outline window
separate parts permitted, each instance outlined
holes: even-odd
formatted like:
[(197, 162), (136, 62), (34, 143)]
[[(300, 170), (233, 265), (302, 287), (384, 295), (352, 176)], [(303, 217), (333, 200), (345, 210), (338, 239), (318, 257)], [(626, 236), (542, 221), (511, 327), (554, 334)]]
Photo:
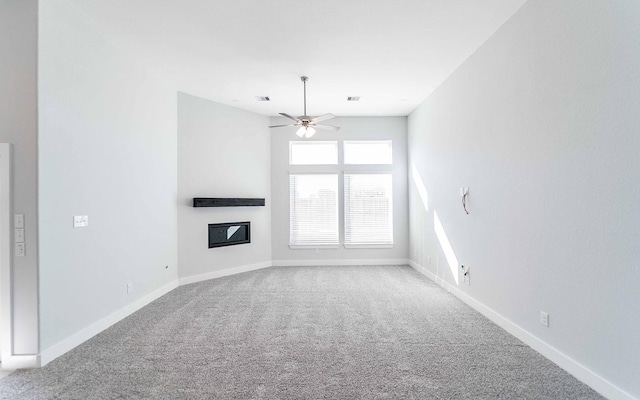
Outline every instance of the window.
[(290, 248), (305, 248), (338, 247), (342, 235), (345, 248), (366, 248), (393, 247), (393, 239), (392, 140), (353, 141), (289, 141), (290, 183)]
[(324, 246), (335, 247), (339, 244), (338, 233), (338, 174), (290, 174), (290, 245), (323, 247)]
[(388, 140), (383, 140), (379, 141), (344, 141), (344, 164), (362, 164), (366, 165), (377, 164), (392, 164), (392, 141)]
[(333, 165), (338, 164), (338, 145), (336, 141), (308, 141), (304, 142), (290, 142), (290, 165)]
[(378, 174), (358, 174), (344, 173), (344, 199), (345, 209), (344, 213), (345, 233), (345, 247), (367, 245), (393, 245), (392, 200), (392, 177), (390, 173)]

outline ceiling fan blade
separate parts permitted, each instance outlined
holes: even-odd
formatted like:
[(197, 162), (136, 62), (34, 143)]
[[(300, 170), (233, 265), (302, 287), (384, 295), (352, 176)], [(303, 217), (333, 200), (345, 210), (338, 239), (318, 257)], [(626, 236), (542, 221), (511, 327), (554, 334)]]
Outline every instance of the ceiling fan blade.
[(310, 120), (315, 123), (315, 122), (319, 122), (330, 119), (335, 117), (336, 116), (330, 113), (326, 113), (328, 114), (324, 114), (313, 118)]
[(298, 122), (298, 118), (295, 118), (289, 115), (290, 114), (282, 113), (278, 113), (281, 115), (294, 121)]
[(279, 125), (269, 126), (269, 128), (275, 128), (284, 127), (299, 126), (296, 124), (291, 124), (287, 125)]
[(330, 130), (334, 130), (336, 131), (340, 130), (340, 127), (328, 125), (322, 125), (314, 124), (310, 124), (310, 126), (312, 126), (318, 129)]

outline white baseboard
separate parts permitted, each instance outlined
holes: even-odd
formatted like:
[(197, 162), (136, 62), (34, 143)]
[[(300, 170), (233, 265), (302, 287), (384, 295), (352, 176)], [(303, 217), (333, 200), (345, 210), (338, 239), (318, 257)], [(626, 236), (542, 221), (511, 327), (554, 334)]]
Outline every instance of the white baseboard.
[(532, 334), (451, 284), (438, 277), (427, 269), (411, 260), (407, 260), (410, 266), (433, 281), (499, 326), (578, 379), (605, 397), (612, 400), (639, 400), (633, 396), (557, 349)]
[(1, 366), (2, 370), (6, 370), (27, 369), (36, 368), (40, 366), (40, 355), (8, 355), (8, 356), (3, 353)]
[(179, 284), (180, 286), (184, 285), (231, 275), (252, 271), (265, 268), (272, 266), (272, 262), (268, 261), (258, 263), (235, 267), (228, 268), (207, 273), (203, 274), (179, 278)]
[(12, 374), (12, 373), (16, 371), (12, 369), (0, 369), (0, 380), (1, 380), (6, 377)]
[(179, 278), (179, 286), (232, 275), (275, 266), (329, 266), (352, 265), (408, 265), (408, 259), (376, 259), (366, 260), (358, 259), (356, 260), (283, 260), (269, 261), (224, 269), (203, 274)]
[(62, 341), (43, 351), (40, 356), (40, 367), (45, 365), (74, 348), (140, 309), (179, 286), (177, 280), (171, 282), (143, 297), (72, 335)]
[(272, 262), (272, 266), (339, 266), (346, 265), (344, 266), (363, 265), (407, 265), (409, 260), (405, 259), (338, 259), (336, 260), (276, 260)]

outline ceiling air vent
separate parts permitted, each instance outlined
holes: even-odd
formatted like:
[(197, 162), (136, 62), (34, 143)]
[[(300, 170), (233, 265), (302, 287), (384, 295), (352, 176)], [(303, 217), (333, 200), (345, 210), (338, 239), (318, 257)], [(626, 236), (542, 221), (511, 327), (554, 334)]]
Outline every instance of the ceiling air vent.
[(267, 96), (255, 96), (257, 101), (270, 101), (270, 98)]
[(360, 96), (349, 96), (347, 99), (347, 101), (358, 101), (360, 100)]

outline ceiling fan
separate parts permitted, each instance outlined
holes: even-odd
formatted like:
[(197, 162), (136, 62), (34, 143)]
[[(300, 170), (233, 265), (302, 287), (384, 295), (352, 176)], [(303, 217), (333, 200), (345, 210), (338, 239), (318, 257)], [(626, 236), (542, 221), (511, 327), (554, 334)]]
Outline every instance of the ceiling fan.
[(300, 78), (303, 83), (304, 89), (304, 115), (300, 116), (296, 118), (286, 113), (278, 113), (281, 115), (294, 121), (294, 124), (269, 126), (269, 128), (274, 128), (294, 126), (300, 126), (296, 133), (300, 137), (304, 137), (309, 138), (313, 136), (317, 129), (333, 130), (338, 131), (340, 127), (328, 125), (321, 125), (316, 123), (336, 117), (332, 113), (325, 114), (315, 117), (311, 117), (307, 115), (306, 106), (306, 83), (309, 78), (305, 75)]

